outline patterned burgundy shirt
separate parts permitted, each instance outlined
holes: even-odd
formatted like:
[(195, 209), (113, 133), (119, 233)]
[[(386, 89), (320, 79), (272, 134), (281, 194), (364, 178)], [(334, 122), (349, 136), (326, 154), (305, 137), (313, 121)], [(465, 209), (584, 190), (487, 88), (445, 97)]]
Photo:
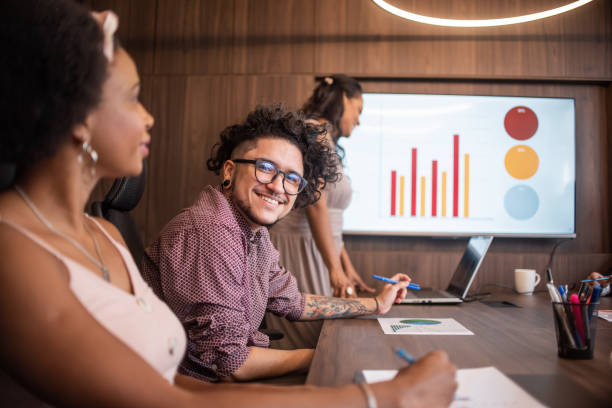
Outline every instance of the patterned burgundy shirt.
[(188, 337), (187, 355), (179, 368), (180, 372), (203, 380), (214, 381), (231, 374), (244, 364), (249, 354), (249, 346), (268, 347), (269, 338), (258, 330), (266, 310), (291, 320), (299, 320), (304, 308), (304, 297), (298, 290), (295, 278), (278, 264), (279, 254), (271, 243), (266, 227), (253, 232), (244, 217), (219, 189), (208, 186), (202, 191), (194, 204), (180, 213), (164, 227), (159, 237), (146, 251), (142, 267), (143, 275), (160, 298), (166, 302), (182, 322)]

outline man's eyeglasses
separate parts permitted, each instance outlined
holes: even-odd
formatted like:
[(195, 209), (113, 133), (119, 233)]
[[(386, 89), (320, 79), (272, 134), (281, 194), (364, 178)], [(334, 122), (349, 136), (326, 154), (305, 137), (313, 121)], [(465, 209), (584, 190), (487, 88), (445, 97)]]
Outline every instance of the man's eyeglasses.
[(275, 164), (267, 160), (261, 159), (252, 160), (242, 159), (232, 159), (233, 162), (240, 163), (254, 164), (255, 170), (255, 176), (258, 182), (265, 184), (271, 184), (279, 174), (283, 174), (283, 187), (286, 193), (290, 195), (296, 195), (302, 191), (306, 187), (307, 182), (301, 175), (296, 172), (291, 171), (289, 172), (284, 172), (278, 169)]

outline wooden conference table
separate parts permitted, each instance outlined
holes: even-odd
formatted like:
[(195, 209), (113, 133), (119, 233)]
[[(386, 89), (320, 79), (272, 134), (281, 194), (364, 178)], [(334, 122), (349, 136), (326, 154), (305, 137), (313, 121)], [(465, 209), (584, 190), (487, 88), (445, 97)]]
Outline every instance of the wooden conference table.
[[(467, 336), (434, 336), (384, 335), (375, 317), (325, 321), (306, 382), (313, 385), (327, 386), (347, 384), (353, 382), (356, 371), (364, 369), (399, 369), (407, 364), (395, 354), (394, 348), (399, 346), (416, 357), (420, 357), (433, 349), (443, 349), (448, 353), (452, 362), (459, 368), (494, 366), (543, 403), (552, 407), (579, 407), (612, 406), (612, 324), (598, 317), (594, 358), (590, 360), (571, 360), (558, 357), (552, 309), (548, 294), (538, 293), (532, 296), (517, 295), (510, 291), (501, 289), (483, 302), (507, 301), (521, 307), (504, 307), (499, 303), (487, 304), (479, 301), (447, 306), (395, 305), (386, 317), (453, 318), (475, 334)], [(601, 298), (600, 309), (612, 309), (612, 297)]]

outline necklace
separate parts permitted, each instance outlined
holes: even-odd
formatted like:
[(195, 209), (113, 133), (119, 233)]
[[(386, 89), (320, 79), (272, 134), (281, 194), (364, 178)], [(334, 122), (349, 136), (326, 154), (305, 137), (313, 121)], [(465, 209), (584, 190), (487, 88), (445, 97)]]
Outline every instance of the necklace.
[(14, 188), (28, 206), (42, 223), (52, 232), (70, 243), (98, 267), (102, 272), (104, 279), (108, 282), (110, 282), (110, 276), (107, 268), (104, 262), (97, 240), (95, 236), (88, 226), (86, 222), (83, 223), (85, 230), (88, 232), (92, 239), (99, 261), (87, 251), (84, 247), (71, 237), (61, 232), (54, 227), (43, 215), (25, 193), (18, 185), (14, 185)]

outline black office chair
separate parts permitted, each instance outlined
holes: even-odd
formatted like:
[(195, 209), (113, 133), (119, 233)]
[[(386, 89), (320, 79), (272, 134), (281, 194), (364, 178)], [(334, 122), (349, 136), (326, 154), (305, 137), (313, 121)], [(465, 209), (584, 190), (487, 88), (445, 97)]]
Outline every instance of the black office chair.
[(122, 235), (137, 265), (140, 265), (144, 252), (144, 246), (139, 232), (135, 222), (129, 212), (134, 209), (140, 200), (143, 194), (146, 182), (146, 166), (143, 162), (143, 171), (139, 176), (133, 177), (124, 177), (116, 179), (110, 189), (101, 202), (94, 202), (91, 206), (91, 214), (95, 216), (103, 218), (115, 225)]
[(0, 162), (0, 191), (3, 191), (8, 188), (12, 186), (14, 182), (16, 168), (13, 163), (4, 162)]

